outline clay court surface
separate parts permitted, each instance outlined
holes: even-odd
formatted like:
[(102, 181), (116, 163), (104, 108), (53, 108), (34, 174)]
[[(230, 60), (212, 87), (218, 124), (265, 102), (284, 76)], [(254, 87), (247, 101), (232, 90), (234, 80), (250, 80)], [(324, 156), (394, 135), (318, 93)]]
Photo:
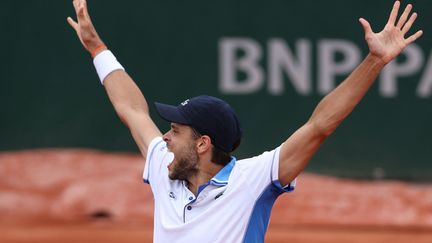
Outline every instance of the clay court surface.
[[(11, 152), (0, 152), (0, 243), (28, 242), (37, 243), (102, 242), (106, 243), (117, 242), (152, 242), (152, 218), (153, 202), (149, 187), (143, 184), (141, 177), (143, 163), (139, 155), (119, 153), (106, 153), (89, 150), (35, 150), (31, 151)], [(432, 185), (408, 183), (393, 181), (356, 181), (305, 173), (300, 176), (295, 192), (281, 196), (275, 204), (265, 242), (316, 242), (320, 243), (357, 242), (373, 243), (378, 242), (432, 243)]]
[[(117, 243), (124, 242), (135, 243), (152, 242), (152, 226), (149, 224), (139, 224), (97, 223), (82, 222), (82, 223), (39, 224), (35, 222), (34, 224), (7, 225), (2, 225), (0, 231), (0, 242), (5, 242), (16, 243), (20, 242), (45, 243), (73, 243), (77, 242), (86, 243), (102, 242), (107, 243)], [(359, 242), (374, 243), (428, 243), (432, 242), (432, 232), (428, 229), (391, 228), (375, 227), (342, 227), (320, 226), (298, 226), (272, 225), (267, 233), (266, 242), (275, 243), (289, 242), (294, 243), (343, 243), (348, 242), (355, 243)]]

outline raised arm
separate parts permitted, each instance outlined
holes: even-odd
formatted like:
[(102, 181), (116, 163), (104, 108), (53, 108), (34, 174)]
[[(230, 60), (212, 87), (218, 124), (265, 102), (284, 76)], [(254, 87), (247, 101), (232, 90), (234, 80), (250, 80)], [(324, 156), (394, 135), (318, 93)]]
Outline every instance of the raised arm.
[(373, 83), (384, 66), (395, 58), (402, 52), (404, 48), (422, 35), (422, 31), (418, 31), (407, 38), (404, 37), (411, 27), (417, 16), (415, 12), (409, 17), (412, 7), (409, 3), (397, 22), (397, 19), (400, 2), (396, 0), (387, 23), (383, 30), (377, 34), (373, 32), (368, 22), (362, 18), (359, 20), (365, 32), (365, 38), (369, 48), (369, 53), (360, 65), (335, 89), (321, 100), (308, 121), (290, 137), (285, 141), (281, 147), (279, 169), (279, 179), (282, 185), (286, 185), (292, 181), (306, 166), (319, 147), (329, 135), (331, 135), (340, 124), (352, 111), (364, 96)]
[[(142, 93), (136, 84), (124, 70), (115, 68), (102, 80), (110, 100), (120, 118), (130, 130), (134, 139), (138, 146), (143, 156), (146, 157), (148, 146), (152, 139), (161, 135), (159, 130), (149, 116), (149, 112), (148, 105)], [(71, 17), (67, 17), (67, 21), (76, 32), (84, 48), (94, 56), (102, 52), (108, 50), (96, 31), (93, 25), (87, 9), (87, 5), (85, 0), (73, 0), (73, 5), (75, 9), (78, 21), (74, 21)]]

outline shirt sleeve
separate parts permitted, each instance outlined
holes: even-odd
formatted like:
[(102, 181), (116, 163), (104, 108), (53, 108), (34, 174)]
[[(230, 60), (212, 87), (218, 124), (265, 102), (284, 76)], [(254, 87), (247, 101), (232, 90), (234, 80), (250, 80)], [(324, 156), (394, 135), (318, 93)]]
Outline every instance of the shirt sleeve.
[(246, 159), (241, 162), (242, 170), (248, 178), (249, 184), (249, 190), (254, 194), (260, 195), (264, 190), (270, 188), (274, 189), (278, 193), (290, 192), (294, 190), (296, 185), (296, 179), (287, 185), (281, 185), (279, 181), (278, 175), (279, 171), (279, 157), (280, 147), (276, 148), (276, 149), (262, 153), (262, 154), (249, 159)]
[(272, 182), (276, 187), (280, 189), (284, 192), (290, 192), (294, 190), (296, 185), (297, 179), (296, 177), (292, 182), (291, 182), (287, 185), (281, 185), (279, 179), (279, 160), (280, 156), (279, 151), (280, 153), (280, 147), (279, 147), (272, 151), (274, 151), (274, 155), (272, 161), (272, 170), (271, 174)]
[(166, 178), (168, 172), (167, 165), (173, 160), (174, 156), (171, 152), (169, 152), (165, 141), (160, 137), (155, 137), (151, 142), (148, 148), (146, 160), (144, 168), (143, 177), (144, 182), (150, 184), (152, 187), (158, 184), (157, 181), (161, 178), (165, 176)]

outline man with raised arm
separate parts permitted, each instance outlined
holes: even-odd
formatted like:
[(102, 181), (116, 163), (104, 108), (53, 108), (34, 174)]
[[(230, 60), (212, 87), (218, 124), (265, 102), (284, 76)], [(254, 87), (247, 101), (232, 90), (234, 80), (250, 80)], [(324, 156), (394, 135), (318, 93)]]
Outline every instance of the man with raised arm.
[(281, 145), (273, 150), (247, 159), (237, 160), (230, 155), (240, 144), (242, 133), (241, 126), (234, 111), (225, 101), (209, 96), (199, 96), (188, 99), (177, 106), (155, 103), (157, 111), (161, 117), (171, 123), (171, 129), (162, 135), (150, 117), (148, 105), (142, 93), (98, 35), (90, 19), (85, 0), (74, 0), (73, 4), (77, 15), (77, 22), (68, 16), (68, 22), (76, 32), (85, 49), (91, 53), (97, 72), (118, 115), (130, 130), (145, 160), (143, 177), (145, 182), (150, 184), (154, 197), (155, 206), (154, 215), (154, 242), (263, 242), (273, 203), (280, 194), (293, 190), (295, 186), (295, 179), (328, 136), (332, 134), (339, 125), (351, 112), (363, 97), (385, 65), (391, 61), (402, 52), (404, 48), (422, 35), (422, 30), (405, 38), (417, 16), (416, 12), (411, 14), (412, 7), (409, 3), (398, 19), (400, 1), (395, 2), (387, 23), (382, 31), (378, 33), (373, 32), (368, 22), (363, 17), (359, 20), (364, 30), (369, 53), (360, 65), (335, 89), (320, 102), (307, 122), (293, 134)]

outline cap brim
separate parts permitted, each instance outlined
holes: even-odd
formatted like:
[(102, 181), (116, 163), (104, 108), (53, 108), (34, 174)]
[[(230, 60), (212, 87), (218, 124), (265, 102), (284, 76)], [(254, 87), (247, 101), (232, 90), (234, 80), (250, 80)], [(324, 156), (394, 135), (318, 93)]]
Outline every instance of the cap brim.
[(188, 122), (184, 116), (182, 115), (177, 106), (169, 105), (161, 103), (155, 102), (155, 106), (158, 113), (160, 117), (169, 122), (171, 122), (188, 125)]

